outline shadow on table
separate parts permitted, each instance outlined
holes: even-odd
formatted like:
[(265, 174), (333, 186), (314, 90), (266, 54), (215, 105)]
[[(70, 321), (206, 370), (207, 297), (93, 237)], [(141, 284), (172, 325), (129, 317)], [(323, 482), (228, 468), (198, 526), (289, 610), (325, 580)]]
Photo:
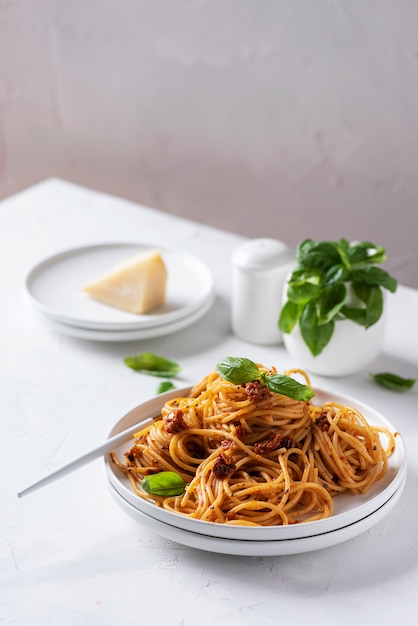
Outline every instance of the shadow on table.
[[(244, 581), (251, 575), (255, 585), (277, 589), (278, 584), (285, 584), (287, 592), (292, 592), (297, 595), (318, 595), (332, 589), (332, 592), (346, 592), (350, 590), (372, 588), (407, 575), (409, 570), (416, 568), (417, 533), (414, 521), (418, 518), (418, 500), (416, 493), (417, 476), (412, 474), (408, 476), (404, 491), (401, 496), (402, 511), (397, 507), (389, 513), (387, 517), (370, 530), (354, 538), (332, 547), (311, 552), (286, 556), (264, 557), (238, 557), (205, 553), (204, 557), (206, 574), (219, 577), (220, 567), (223, 576)], [(202, 552), (191, 552), (190, 559), (195, 560), (196, 568), (201, 569), (202, 561)]]
[(173, 354), (177, 360), (196, 354), (203, 353), (221, 343), (229, 334), (231, 329), (230, 318), (230, 306), (228, 301), (218, 295), (213, 305), (210, 309), (202, 318), (186, 328), (169, 335), (149, 339), (118, 342), (88, 341), (72, 338), (68, 339), (85, 345), (86, 350), (97, 352), (105, 352), (109, 354), (114, 354), (119, 357), (127, 355), (127, 346), (130, 351), (150, 351), (168, 356)]

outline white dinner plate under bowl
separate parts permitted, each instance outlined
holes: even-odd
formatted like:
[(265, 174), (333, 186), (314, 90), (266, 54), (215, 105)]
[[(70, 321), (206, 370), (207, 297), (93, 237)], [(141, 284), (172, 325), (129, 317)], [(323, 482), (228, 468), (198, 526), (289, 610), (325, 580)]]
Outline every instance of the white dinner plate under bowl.
[(240, 556), (280, 556), (305, 553), (334, 546), (356, 537), (369, 530), (386, 517), (396, 505), (403, 491), (406, 480), (406, 474), (398, 488), (387, 501), (376, 510), (355, 522), (328, 532), (315, 535), (291, 539), (259, 541), (229, 539), (199, 534), (165, 523), (147, 515), (136, 508), (126, 500), (109, 484), (111, 494), (117, 504), (129, 515), (135, 520), (160, 536), (186, 546), (193, 548), (221, 554)]
[(111, 342), (121, 342), (143, 340), (165, 336), (182, 330), (192, 325), (202, 318), (210, 309), (214, 300), (214, 294), (204, 304), (204, 305), (187, 316), (170, 323), (152, 327), (126, 330), (117, 330), (111, 331), (83, 328), (69, 324), (64, 324), (49, 318), (38, 311), (33, 311), (35, 315), (49, 326), (52, 330), (75, 338), (92, 341)]
[[(141, 243), (104, 243), (67, 250), (46, 258), (37, 264), (28, 272), (24, 284), (24, 295), (26, 303), (35, 311), (56, 322), (92, 330), (103, 331), (140, 330), (173, 323), (192, 315), (211, 299), (214, 289), (214, 280), (209, 268), (199, 259), (192, 255), (179, 251)], [(143, 251), (158, 248), (167, 268), (167, 280), (166, 303), (146, 315), (137, 315), (96, 301), (81, 290), (84, 286), (106, 274), (119, 262), (128, 260)]]
[[(105, 458), (105, 475), (107, 480), (124, 500), (141, 512), (159, 521), (184, 530), (212, 537), (234, 540), (267, 541), (302, 538), (334, 531), (359, 521), (380, 508), (396, 491), (406, 476), (406, 452), (401, 435), (397, 433), (395, 450), (389, 459), (388, 470), (385, 476), (373, 485), (367, 493), (359, 495), (346, 492), (334, 498), (334, 514), (326, 519), (289, 525), (263, 526), (253, 527), (206, 522), (169, 511), (157, 506), (151, 501), (141, 498), (134, 493), (127, 477), (112, 462), (108, 454)], [(169, 399), (188, 396), (189, 388), (168, 392), (140, 405), (125, 415), (113, 428), (109, 436), (115, 435), (136, 424), (139, 430), (142, 421), (159, 415), (163, 404)], [(371, 425), (386, 427), (395, 434), (396, 430), (387, 419), (375, 410), (361, 402), (350, 397), (324, 390), (315, 389), (315, 395), (311, 402), (321, 405), (330, 401), (355, 408), (360, 411)], [(123, 459), (123, 454), (132, 447), (132, 439), (115, 451), (119, 458)]]

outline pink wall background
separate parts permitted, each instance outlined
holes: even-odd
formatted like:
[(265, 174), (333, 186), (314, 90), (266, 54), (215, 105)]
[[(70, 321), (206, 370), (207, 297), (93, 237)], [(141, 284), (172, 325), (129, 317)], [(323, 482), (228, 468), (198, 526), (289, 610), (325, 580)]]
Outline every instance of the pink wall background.
[(306, 237), (367, 239), (386, 247), (389, 257), (387, 268), (403, 283), (418, 288), (418, 3), (412, 0), (208, 0), (3, 0), (0, 4), (0, 199), (53, 175), (247, 236), (274, 236), (293, 246)]

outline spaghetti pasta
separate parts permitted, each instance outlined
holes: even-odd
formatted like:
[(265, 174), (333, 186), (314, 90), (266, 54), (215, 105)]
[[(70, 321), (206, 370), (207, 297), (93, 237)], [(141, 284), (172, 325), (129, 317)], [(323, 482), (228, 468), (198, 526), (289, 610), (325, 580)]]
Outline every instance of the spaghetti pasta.
[[(136, 434), (134, 443), (121, 462), (114, 452), (111, 456), (116, 466), (125, 473), (138, 496), (153, 501), (156, 505), (177, 513), (209, 522), (238, 525), (283, 525), (322, 519), (332, 515), (334, 497), (343, 492), (364, 493), (387, 472), (389, 457), (395, 446), (394, 435), (386, 429), (370, 425), (358, 410), (331, 402), (318, 406), (313, 401), (295, 400), (281, 394), (272, 392), (257, 381), (244, 384), (232, 384), (213, 371), (195, 385), (188, 396), (168, 400), (162, 408), (160, 416)], [(187, 483), (183, 494), (166, 497), (146, 492), (141, 485), (144, 477), (163, 471), (175, 472)], [(307, 374), (300, 370), (290, 370), (284, 374), (291, 376), (303, 375), (307, 385), (311, 386)], [(277, 372), (258, 365), (261, 372)]]

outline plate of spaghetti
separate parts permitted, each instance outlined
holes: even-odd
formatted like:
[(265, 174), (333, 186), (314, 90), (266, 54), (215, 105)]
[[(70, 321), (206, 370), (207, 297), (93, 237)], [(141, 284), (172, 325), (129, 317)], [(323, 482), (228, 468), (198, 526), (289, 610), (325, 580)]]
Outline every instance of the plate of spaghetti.
[[(399, 497), (406, 478), (406, 453), (402, 437), (383, 415), (358, 400), (326, 390), (312, 388), (307, 373), (292, 369), (279, 376), (276, 369), (257, 365), (257, 373), (253, 380), (231, 382), (216, 368), (194, 386), (162, 394), (136, 407), (114, 425), (110, 437), (138, 423), (138, 430), (134, 438), (105, 457), (105, 476), (114, 493), (143, 520), (143, 516), (185, 531), (219, 539), (244, 541), (277, 542), (317, 536), (336, 531), (357, 523), (380, 510), (389, 510), (389, 503), (396, 492)], [(270, 381), (295, 381), (301, 378), (307, 383), (300, 386), (311, 391), (309, 399), (298, 399), (286, 390), (282, 394)]]

